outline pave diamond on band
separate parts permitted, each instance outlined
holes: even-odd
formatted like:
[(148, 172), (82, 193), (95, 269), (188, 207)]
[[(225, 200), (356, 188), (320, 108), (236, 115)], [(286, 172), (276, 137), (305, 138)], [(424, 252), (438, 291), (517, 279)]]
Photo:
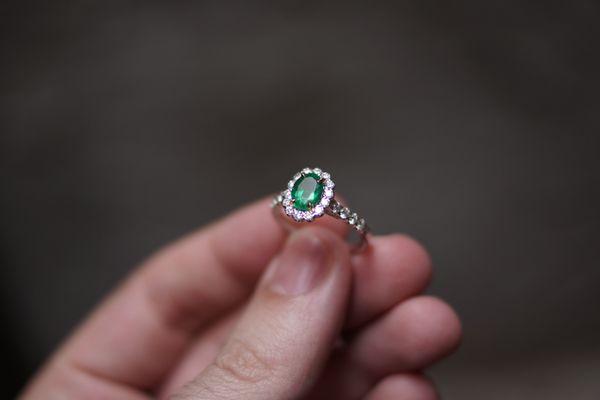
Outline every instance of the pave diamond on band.
[(309, 222), (326, 214), (344, 221), (351, 226), (358, 235), (358, 242), (353, 244), (355, 248), (362, 248), (366, 243), (369, 228), (364, 219), (355, 212), (339, 203), (335, 198), (335, 185), (329, 173), (323, 171), (319, 168), (305, 168), (296, 173), (288, 183), (287, 188), (275, 196), (272, 203), (272, 208), (277, 214), (286, 216), (298, 222)]

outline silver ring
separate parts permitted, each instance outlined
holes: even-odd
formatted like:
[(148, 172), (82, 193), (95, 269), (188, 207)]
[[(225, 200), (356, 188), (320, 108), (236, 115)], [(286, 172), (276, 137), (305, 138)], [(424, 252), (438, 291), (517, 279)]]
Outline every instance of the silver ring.
[(343, 221), (352, 227), (351, 232), (356, 233), (355, 238), (349, 237), (353, 250), (360, 250), (366, 247), (368, 241), (367, 234), (371, 231), (364, 219), (356, 213), (338, 202), (335, 198), (335, 185), (329, 173), (323, 171), (319, 168), (304, 168), (293, 176), (287, 184), (287, 188), (275, 196), (272, 203), (272, 209), (279, 220), (284, 222), (284, 226), (289, 229), (296, 227), (289, 222), (311, 222), (326, 214)]

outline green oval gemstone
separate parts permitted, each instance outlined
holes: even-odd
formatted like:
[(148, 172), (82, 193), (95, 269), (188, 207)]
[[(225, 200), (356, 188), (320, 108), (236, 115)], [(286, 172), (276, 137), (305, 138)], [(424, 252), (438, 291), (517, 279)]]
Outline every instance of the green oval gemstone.
[(310, 173), (305, 175), (297, 180), (294, 185), (291, 192), (294, 207), (299, 210), (306, 211), (311, 209), (320, 202), (324, 189), (323, 185), (319, 181), (319, 176), (314, 173)]

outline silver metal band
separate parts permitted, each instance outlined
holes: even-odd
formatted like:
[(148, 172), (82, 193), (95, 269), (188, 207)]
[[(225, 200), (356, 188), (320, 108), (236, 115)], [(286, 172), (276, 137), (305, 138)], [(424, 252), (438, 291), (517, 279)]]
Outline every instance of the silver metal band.
[[(325, 213), (335, 218), (346, 222), (352, 228), (349, 234), (348, 241), (351, 246), (353, 251), (362, 250), (367, 246), (368, 242), (367, 236), (370, 231), (369, 227), (366, 223), (365, 219), (355, 212), (344, 206), (333, 198), (325, 209)], [(292, 218), (286, 216), (283, 210), (283, 203), (286, 191), (283, 191), (275, 196), (274, 196), (271, 207), (279, 220), (284, 222), (287, 229), (292, 229), (297, 227)]]

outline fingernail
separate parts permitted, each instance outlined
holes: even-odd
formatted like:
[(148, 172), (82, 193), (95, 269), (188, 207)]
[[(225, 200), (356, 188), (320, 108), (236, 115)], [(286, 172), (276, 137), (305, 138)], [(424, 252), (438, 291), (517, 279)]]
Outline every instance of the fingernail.
[(332, 257), (329, 246), (322, 239), (308, 231), (306, 232), (301, 230), (293, 234), (289, 239), (281, 254), (276, 260), (275, 271), (271, 274), (269, 285), (272, 290), (282, 294), (294, 296), (304, 294), (316, 287), (319, 283), (327, 274), (326, 273), (332, 263)]

